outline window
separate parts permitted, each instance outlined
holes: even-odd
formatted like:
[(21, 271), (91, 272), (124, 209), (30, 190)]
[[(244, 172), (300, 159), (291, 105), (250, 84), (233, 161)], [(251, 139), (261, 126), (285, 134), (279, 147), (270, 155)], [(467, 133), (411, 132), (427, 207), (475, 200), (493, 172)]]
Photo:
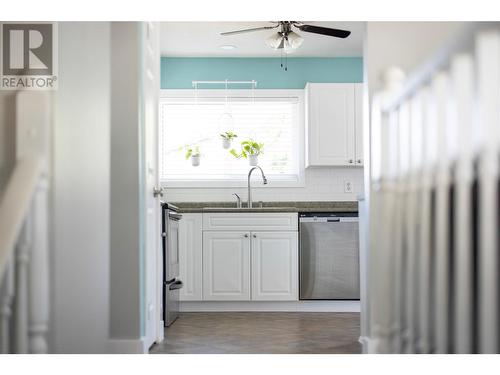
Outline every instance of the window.
[[(237, 159), (228, 150), (223, 148), (220, 134), (230, 130), (239, 136), (232, 142), (231, 149), (241, 150), (240, 142), (249, 139), (265, 144), (263, 154), (259, 156), (259, 164), (264, 170), (273, 186), (295, 186), (302, 184), (303, 148), (300, 135), (303, 130), (303, 95), (301, 90), (257, 90), (253, 93), (243, 90), (230, 90), (226, 99), (225, 90), (199, 90), (197, 94), (192, 90), (162, 90), (162, 97), (160, 101), (160, 148), (161, 180), (169, 186), (199, 186), (200, 181), (205, 186), (240, 186), (246, 183), (246, 178), (250, 167), (248, 160), (243, 158)], [(201, 154), (200, 166), (192, 166), (191, 161), (185, 157), (187, 148), (198, 146)]]

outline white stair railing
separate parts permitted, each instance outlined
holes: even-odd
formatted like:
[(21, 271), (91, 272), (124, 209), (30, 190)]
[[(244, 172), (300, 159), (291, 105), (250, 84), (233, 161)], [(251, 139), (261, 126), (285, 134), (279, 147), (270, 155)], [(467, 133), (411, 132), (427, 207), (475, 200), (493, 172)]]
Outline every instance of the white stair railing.
[(51, 122), (50, 113), (50, 93), (22, 91), (16, 94), (16, 147), (17, 161), (6, 187), (0, 198), (0, 353), (48, 353), (47, 337), (49, 326), (48, 227), (48, 136)]
[(499, 223), (500, 118), (500, 25), (496, 23), (471, 24), (406, 80), (393, 67), (389, 72), (385, 90), (374, 96), (372, 102), (370, 204), (370, 346), (368, 352), (387, 353), (500, 353), (500, 295)]

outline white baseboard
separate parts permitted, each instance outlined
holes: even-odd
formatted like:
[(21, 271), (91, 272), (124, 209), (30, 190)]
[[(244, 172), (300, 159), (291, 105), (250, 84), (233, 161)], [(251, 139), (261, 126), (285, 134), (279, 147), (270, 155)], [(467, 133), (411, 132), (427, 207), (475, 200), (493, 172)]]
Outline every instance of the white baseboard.
[(147, 354), (150, 348), (146, 347), (146, 342), (145, 337), (138, 339), (108, 339), (108, 353), (113, 354)]
[(239, 312), (252, 311), (275, 312), (360, 312), (360, 301), (268, 301), (180, 301), (180, 312)]

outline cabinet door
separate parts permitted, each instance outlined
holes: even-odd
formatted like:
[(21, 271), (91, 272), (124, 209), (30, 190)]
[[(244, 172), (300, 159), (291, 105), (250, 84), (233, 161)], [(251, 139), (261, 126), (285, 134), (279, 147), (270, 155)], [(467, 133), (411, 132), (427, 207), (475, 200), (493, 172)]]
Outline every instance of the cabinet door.
[(360, 84), (355, 84), (355, 163), (359, 166), (363, 166), (364, 162), (363, 151), (363, 84), (359, 83)]
[(236, 300), (250, 300), (250, 232), (205, 231), (203, 234), (203, 299), (215, 301)]
[(197, 301), (202, 300), (202, 213), (185, 213), (179, 223), (179, 277), (184, 285), (180, 290), (180, 300), (193, 300)]
[(354, 84), (340, 84), (308, 83), (306, 87), (306, 166), (353, 166), (355, 155), (355, 139)]
[(252, 232), (252, 300), (298, 300), (298, 232)]

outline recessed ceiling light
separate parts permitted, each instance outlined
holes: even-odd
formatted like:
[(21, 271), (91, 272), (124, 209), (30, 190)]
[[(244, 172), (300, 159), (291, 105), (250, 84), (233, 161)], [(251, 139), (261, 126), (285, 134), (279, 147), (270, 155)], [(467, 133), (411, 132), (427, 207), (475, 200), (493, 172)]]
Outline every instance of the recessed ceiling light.
[(237, 46), (233, 45), (221, 45), (220, 48), (224, 50), (233, 50), (237, 48)]

